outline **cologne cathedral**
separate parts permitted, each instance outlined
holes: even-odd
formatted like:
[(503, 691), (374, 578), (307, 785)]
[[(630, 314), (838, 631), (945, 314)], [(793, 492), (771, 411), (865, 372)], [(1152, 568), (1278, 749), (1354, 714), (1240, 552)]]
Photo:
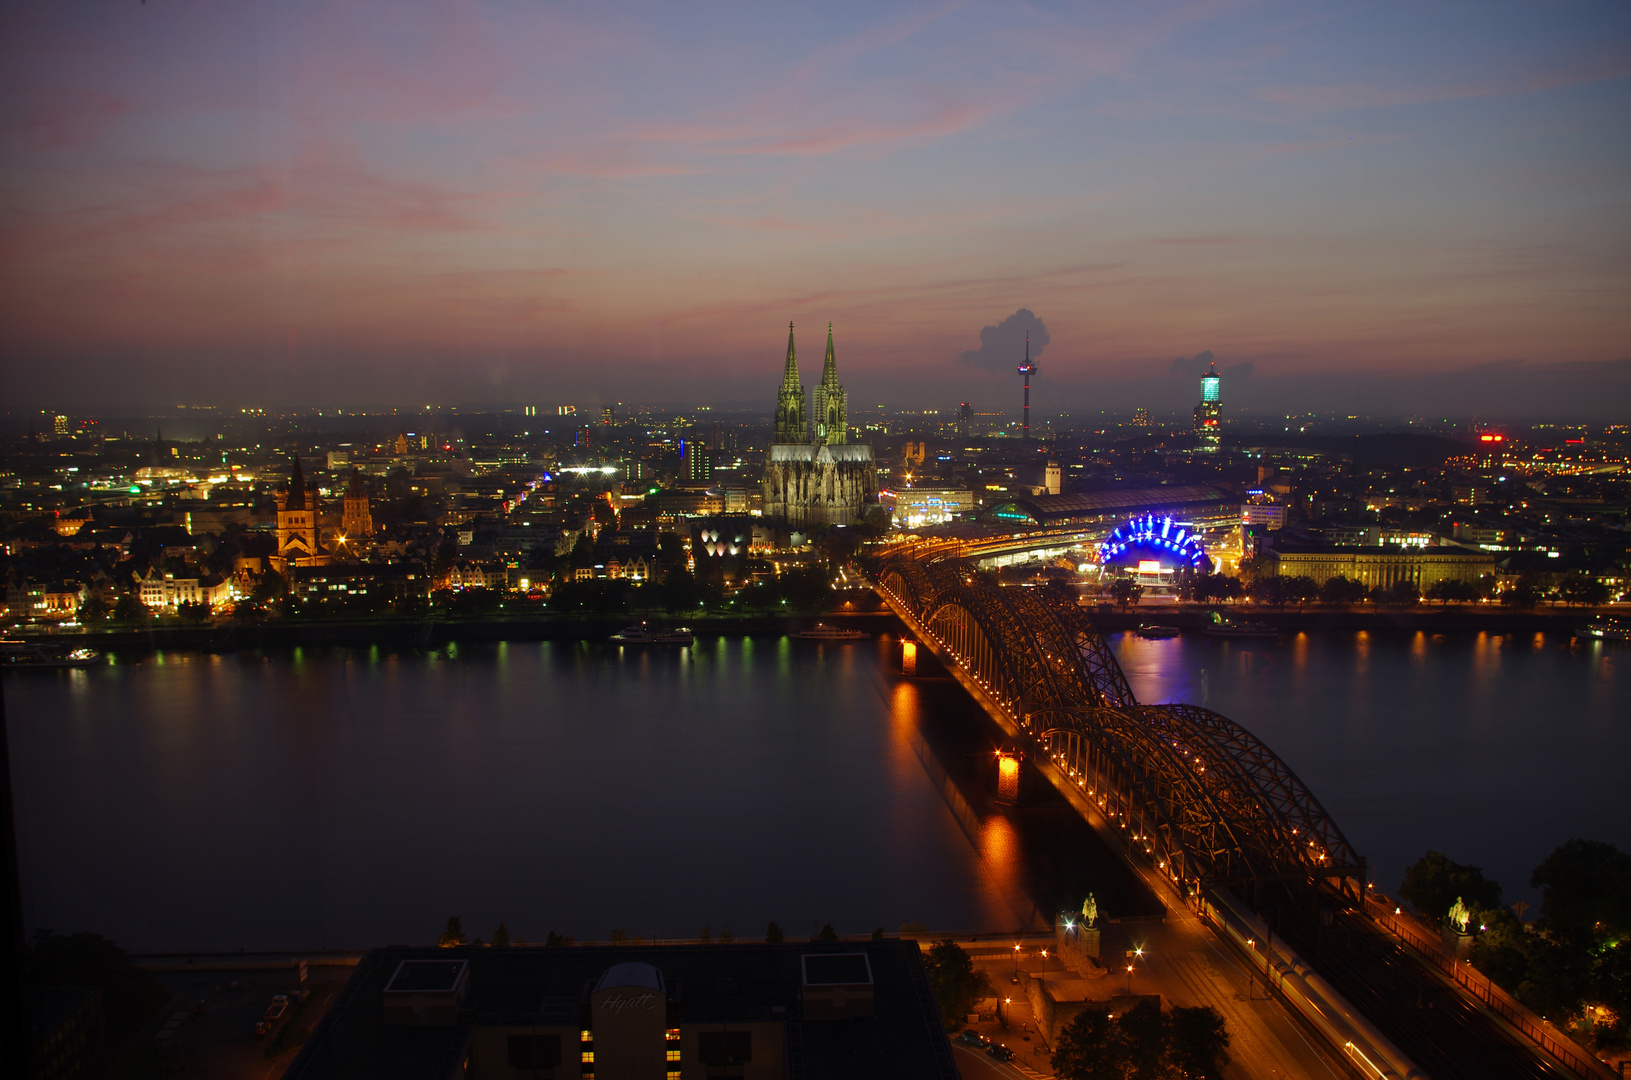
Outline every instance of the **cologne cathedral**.
[(813, 416), (807, 408), (806, 392), (798, 373), (793, 327), (790, 322), (786, 362), (775, 415), (774, 440), (767, 453), (763, 486), (764, 516), (785, 519), (793, 527), (854, 524), (877, 501), (878, 485), (872, 446), (865, 443), (848, 443), (847, 396), (837, 377), (832, 332), (830, 322), (822, 378), (815, 391)]

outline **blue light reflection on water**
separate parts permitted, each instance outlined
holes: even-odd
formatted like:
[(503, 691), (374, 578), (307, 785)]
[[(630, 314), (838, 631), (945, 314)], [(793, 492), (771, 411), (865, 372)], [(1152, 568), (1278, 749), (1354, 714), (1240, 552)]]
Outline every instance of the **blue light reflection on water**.
[[(913, 683), (890, 675), (889, 645), (815, 646), (783, 639), (703, 639), (687, 653), (558, 642), (472, 646), (426, 654), (375, 649), (213, 656), (172, 652), (93, 671), (9, 673), (5, 679), (29, 914), (34, 925), (96, 930), (140, 949), (347, 946), (426, 939), (453, 913), (484, 936), (501, 919), (524, 938), (548, 932), (692, 935), (705, 923), (755, 936), (772, 917), (794, 930), (829, 920), (846, 932), (919, 920), (938, 928), (1012, 928), (1028, 916), (1015, 884), (1019, 840), (992, 818), (971, 845), (915, 757), (911, 733), (929, 708)], [(1430, 847), (1484, 867), (1514, 899), (1536, 900), (1527, 874), (1555, 845), (1575, 834), (1631, 846), (1631, 822), (1619, 777), (1631, 748), (1631, 648), (1534, 636), (1377, 634), (1293, 635), (1278, 641), (1112, 639), (1140, 700), (1202, 703), (1254, 730), (1308, 783), (1391, 891), (1405, 865)]]
[(1231, 640), (1191, 636), (1159, 641), (1117, 634), (1111, 642), (1140, 701), (1178, 701), (1205, 706), (1242, 724), (1270, 746), (1307, 784), (1371, 866), (1378, 889), (1395, 890), (1406, 866), (1430, 848), (1482, 868), (1503, 885), (1508, 902), (1538, 900), (1529, 873), (1554, 847), (1573, 836), (1604, 840), (1631, 851), (1631, 803), (1625, 797), (1624, 768), (1631, 755), (1631, 648), (1556, 635), (1400, 632), (1292, 634), (1273, 640)]

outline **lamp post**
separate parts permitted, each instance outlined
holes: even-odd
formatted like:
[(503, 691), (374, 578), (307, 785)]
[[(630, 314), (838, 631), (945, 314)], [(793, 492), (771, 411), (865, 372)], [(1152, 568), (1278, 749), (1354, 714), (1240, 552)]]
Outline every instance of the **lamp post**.
[(1011, 981), (1017, 984), (1019, 973), (1019, 962), (1021, 946), (1017, 944), (1014, 947), (1014, 973)]

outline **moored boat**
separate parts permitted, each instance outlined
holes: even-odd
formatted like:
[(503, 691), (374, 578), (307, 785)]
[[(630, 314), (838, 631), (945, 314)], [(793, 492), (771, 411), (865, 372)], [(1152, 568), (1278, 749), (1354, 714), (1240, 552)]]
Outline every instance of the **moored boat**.
[(1179, 636), (1180, 631), (1178, 627), (1155, 624), (1143, 624), (1138, 626), (1135, 632), (1141, 637), (1149, 639), (1165, 639)]
[(70, 649), (63, 645), (17, 641), (0, 642), (0, 663), (9, 668), (83, 668), (93, 666), (103, 661), (101, 653), (88, 647)]
[(1202, 633), (1207, 636), (1230, 638), (1263, 638), (1278, 639), (1279, 631), (1271, 625), (1260, 622), (1237, 623), (1233, 622), (1217, 622), (1204, 627)]
[(1631, 641), (1631, 621), (1619, 617), (1608, 616), (1594, 619), (1582, 630), (1582, 636), (1601, 640), (1624, 641)]
[(651, 628), (641, 625), (628, 627), (611, 636), (610, 641), (621, 644), (640, 645), (693, 644), (695, 635), (687, 628)]
[(795, 638), (805, 640), (828, 641), (847, 641), (862, 640), (871, 636), (865, 632), (855, 629), (836, 627), (818, 623), (816, 626), (796, 631), (791, 635)]

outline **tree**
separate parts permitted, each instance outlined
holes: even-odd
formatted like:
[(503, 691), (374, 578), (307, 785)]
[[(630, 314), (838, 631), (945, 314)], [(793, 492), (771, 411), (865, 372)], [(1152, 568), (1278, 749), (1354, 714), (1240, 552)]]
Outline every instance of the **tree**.
[(1288, 600), (1294, 601), (1300, 605), (1317, 599), (1320, 594), (1320, 588), (1313, 578), (1307, 575), (1291, 575), (1282, 579), (1282, 587)]
[(1477, 600), (1479, 596), (1477, 587), (1471, 583), (1455, 579), (1444, 578), (1430, 584), (1423, 594), (1425, 599), (1446, 603), (1451, 602), (1465, 602)]
[(1082, 1012), (1062, 1031), (1052, 1059), (1057, 1076), (1069, 1080), (1218, 1080), (1227, 1061), (1230, 1039), (1222, 1016), (1211, 1007), (1175, 1008), (1164, 1016), (1157, 1001), (1146, 997), (1114, 1021), (1098, 1008)]
[(772, 944), (778, 944), (784, 942), (785, 935), (783, 930), (776, 921), (770, 921), (767, 926), (766, 938), (766, 942)]
[(1052, 1059), (1056, 1074), (1065, 1080), (1122, 1080), (1126, 1076), (1125, 1055), (1118, 1027), (1107, 1014), (1096, 1008), (1089, 1008), (1076, 1016), (1061, 1032)]
[(109, 606), (104, 598), (98, 593), (92, 591), (78, 608), (77, 618), (80, 623), (87, 626), (99, 626), (106, 620), (109, 614)]
[(1158, 1000), (1144, 997), (1119, 1018), (1117, 1024), (1122, 1036), (1129, 1080), (1160, 1080), (1168, 1074), (1167, 1065), (1169, 1042), (1167, 1019), (1163, 1014)]
[(456, 916), (450, 916), (446, 928), (438, 937), (438, 946), (443, 947), (461, 946), (467, 943), (460, 918)]
[(1615, 938), (1631, 935), (1631, 853), (1623, 853), (1611, 844), (1572, 838), (1552, 852), (1533, 873), (1530, 885), (1543, 888), (1541, 922), (1543, 929), (1572, 941), (1585, 941), (1600, 934)]
[(1524, 576), (1513, 587), (1506, 590), (1500, 594), (1501, 603), (1505, 606), (1524, 608), (1532, 608), (1538, 603), (1542, 595), (1542, 591), (1538, 585)]
[(1110, 595), (1125, 611), (1138, 603), (1144, 590), (1142, 585), (1128, 577), (1117, 577), (1111, 584), (1109, 588)]
[(183, 602), (178, 605), (177, 613), (182, 621), (191, 624), (200, 624), (208, 620), (210, 613), (209, 605), (199, 602)]
[(1278, 607), (1283, 606), (1290, 597), (1285, 585), (1286, 579), (1279, 575), (1261, 575), (1256, 578), (1251, 587), (1251, 596), (1256, 601)]
[(813, 565), (793, 568), (781, 575), (778, 582), (788, 605), (799, 611), (808, 613), (823, 610), (831, 600), (830, 584), (825, 568)]
[(975, 967), (967, 953), (953, 941), (946, 939), (931, 947), (925, 961), (928, 977), (943, 1019), (949, 1028), (959, 1027), (963, 1017), (967, 1015), (979, 999), (990, 995), (994, 992), (987, 976)]
[(1240, 599), (1245, 593), (1245, 588), (1240, 579), (1217, 573), (1203, 573), (1194, 575), (1186, 574), (1180, 585), (1180, 597), (1202, 603)]
[(251, 597), (257, 604), (266, 605), (280, 601), (288, 594), (288, 588), (285, 579), (275, 571), (267, 570), (256, 583), (251, 592)]
[(502, 948), (509, 947), (511, 943), (511, 937), (505, 922), (501, 921), (493, 933), (491, 945), (495, 948)]
[(1413, 606), (1419, 602), (1420, 594), (1415, 584), (1408, 579), (1401, 578), (1384, 589), (1377, 590), (1376, 597), (1382, 603), (1397, 606)]
[(1582, 574), (1572, 574), (1559, 585), (1559, 594), (1566, 604), (1599, 605), (1609, 601), (1610, 591), (1609, 586), (1601, 580)]
[(148, 616), (148, 609), (135, 592), (129, 592), (120, 596), (113, 609), (113, 617), (115, 621), (124, 624), (135, 624), (145, 621)]
[(1045, 582), (1041, 590), (1044, 596), (1055, 603), (1070, 606), (1075, 606), (1077, 602), (1077, 594), (1075, 589), (1067, 580), (1050, 576)]
[(819, 935), (819, 940), (824, 941), (838, 941), (838, 936), (832, 925), (829, 923), (823, 926)]
[(1456, 863), (1440, 853), (1431, 850), (1406, 870), (1404, 880), (1399, 888), (1399, 896), (1409, 902), (1416, 912), (1437, 926), (1442, 926), (1452, 905), (1458, 897), (1476, 909), (1490, 910), (1501, 907), (1501, 890), (1499, 884), (1484, 877), (1480, 867)]
[(669, 571), (664, 580), (662, 588), (664, 606), (667, 611), (674, 613), (694, 610), (701, 603), (701, 593), (692, 574), (682, 567), (676, 567)]
[(1319, 597), (1322, 603), (1344, 606), (1362, 602), (1365, 598), (1368, 591), (1362, 582), (1351, 580), (1340, 574), (1327, 579), (1320, 587)]
[(1170, 1017), (1170, 1053), (1172, 1062), (1184, 1076), (1198, 1080), (1220, 1080), (1223, 1068), (1229, 1061), (1227, 1051), (1230, 1041), (1223, 1017), (1212, 1007), (1203, 1006), (1190, 1008), (1174, 1007)]

